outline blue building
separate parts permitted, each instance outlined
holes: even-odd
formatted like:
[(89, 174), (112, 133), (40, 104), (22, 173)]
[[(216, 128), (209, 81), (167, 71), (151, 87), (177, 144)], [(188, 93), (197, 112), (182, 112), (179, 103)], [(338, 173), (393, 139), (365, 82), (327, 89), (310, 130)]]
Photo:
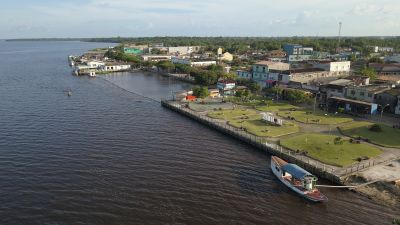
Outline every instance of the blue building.
[(288, 55), (298, 55), (303, 54), (302, 51), (303, 47), (302, 45), (294, 44), (285, 44), (283, 45), (283, 49), (287, 54)]

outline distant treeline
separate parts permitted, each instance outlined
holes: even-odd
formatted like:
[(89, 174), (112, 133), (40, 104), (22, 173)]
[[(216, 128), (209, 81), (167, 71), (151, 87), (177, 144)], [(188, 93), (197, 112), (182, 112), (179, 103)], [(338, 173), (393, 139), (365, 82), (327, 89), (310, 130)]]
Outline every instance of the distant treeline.
[[(249, 48), (253, 50), (275, 50), (282, 49), (282, 46), (287, 43), (298, 44), (308, 47), (312, 47), (317, 51), (321, 51), (334, 52), (337, 46), (337, 37), (152, 37), (130, 38), (117, 37), (115, 38), (94, 38), (86, 41), (121, 43), (149, 44), (154, 43), (162, 43), (166, 46), (178, 46), (182, 45), (205, 46), (207, 50), (215, 50), (220, 47), (224, 48), (224, 50), (234, 53), (245, 53)], [(370, 46), (392, 47), (398, 50), (400, 49), (400, 37), (342, 37), (340, 44), (340, 47), (348, 47), (361, 52), (367, 52), (371, 50), (367, 46)]]
[[(249, 50), (249, 48), (253, 50), (273, 50), (282, 49), (282, 46), (287, 43), (298, 44), (308, 47), (312, 47), (317, 51), (321, 51), (334, 52), (337, 46), (337, 37), (140, 37), (136, 38), (116, 37), (112, 38), (65, 38), (59, 39), (55, 38), (49, 39), (15, 39), (9, 41), (78, 41), (95, 42), (118, 43), (130, 43), (141, 44), (162, 43), (166, 46), (180, 46), (184, 45), (201, 46), (205, 46), (205, 50), (211, 50), (213, 51), (220, 47), (224, 48), (224, 50), (234, 53), (243, 53)], [(392, 47), (400, 51), (400, 37), (342, 37), (340, 44), (340, 47), (348, 47), (366, 54), (371, 50), (368, 46)]]
[(87, 39), (81, 38), (33, 38), (29, 39), (7, 39), (6, 41), (10, 42), (14, 42), (31, 41), (90, 41), (93, 39), (89, 38), (85, 38)]

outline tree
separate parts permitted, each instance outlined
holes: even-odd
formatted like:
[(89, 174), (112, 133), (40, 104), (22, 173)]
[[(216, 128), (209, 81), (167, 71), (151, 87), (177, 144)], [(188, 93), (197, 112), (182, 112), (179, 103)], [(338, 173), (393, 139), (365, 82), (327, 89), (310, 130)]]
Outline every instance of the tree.
[(378, 57), (374, 57), (370, 59), (369, 58), (368, 63), (384, 63), (383, 59), (382, 59)]
[(176, 63), (175, 68), (177, 71), (177, 72), (186, 73), (190, 73), (192, 71), (192, 67), (188, 65), (184, 64), (177, 64)]
[(218, 80), (218, 76), (215, 72), (211, 71), (198, 70), (194, 70), (190, 72), (190, 75), (194, 77), (195, 78), (195, 82), (200, 85), (207, 86), (216, 84)]
[(362, 68), (358, 73), (362, 76), (365, 76), (370, 78), (372, 80), (376, 79), (377, 77), (376, 71), (373, 68), (366, 67)]
[(209, 93), (208, 88), (203, 86), (204, 87), (196, 86), (193, 89), (193, 95), (197, 97), (198, 98), (205, 98), (209, 96)]
[(250, 92), (249, 90), (245, 89), (243, 90), (237, 90), (235, 94), (236, 97), (245, 98), (249, 97), (251, 93)]
[(223, 73), (221, 78), (225, 79), (229, 79), (236, 80), (237, 78), (237, 74), (230, 72), (232, 73)]
[(311, 100), (310, 96), (308, 95), (304, 92), (300, 90), (288, 89), (287, 89), (284, 91), (286, 99), (294, 103), (298, 104), (310, 102)]
[(168, 61), (161, 61), (157, 63), (157, 66), (162, 69), (167, 71), (168, 72), (169, 72), (174, 69), (175, 69), (175, 65), (172, 62)]
[(261, 85), (259, 83), (255, 82), (251, 82), (249, 86), (249, 88), (252, 92), (257, 93), (259, 93), (262, 89)]
[(355, 62), (356, 60), (356, 55), (355, 54), (351, 54), (349, 57), (349, 59), (351, 62)]

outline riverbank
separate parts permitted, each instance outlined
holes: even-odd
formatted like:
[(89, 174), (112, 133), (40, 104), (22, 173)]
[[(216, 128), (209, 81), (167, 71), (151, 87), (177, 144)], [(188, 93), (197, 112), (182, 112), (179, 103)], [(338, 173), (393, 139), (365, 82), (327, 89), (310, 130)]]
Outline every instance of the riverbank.
[[(257, 136), (247, 132), (242, 129), (236, 128), (220, 120), (208, 117), (200, 112), (196, 112), (188, 108), (186, 105), (179, 102), (165, 100), (160, 103), (165, 107), (195, 120), (220, 132), (233, 137), (269, 154), (276, 155), (290, 162), (300, 166), (321, 178), (328, 180), (339, 185), (347, 185), (356, 186), (373, 181), (378, 181), (355, 189), (355, 191), (377, 202), (391, 206), (397, 206), (398, 200), (398, 186), (392, 184), (390, 179), (396, 178), (396, 172), (387, 176), (385, 180), (378, 176), (385, 172), (381, 168), (388, 165), (382, 162), (375, 164), (364, 165), (364, 164), (353, 165), (343, 168), (325, 164), (290, 149), (286, 149), (279, 145), (269, 141), (265, 138)], [(397, 171), (398, 167), (393, 169), (393, 165), (391, 164), (393, 171)], [(359, 179), (353, 179), (353, 177), (359, 177)], [(375, 173), (375, 177), (370, 175)]]

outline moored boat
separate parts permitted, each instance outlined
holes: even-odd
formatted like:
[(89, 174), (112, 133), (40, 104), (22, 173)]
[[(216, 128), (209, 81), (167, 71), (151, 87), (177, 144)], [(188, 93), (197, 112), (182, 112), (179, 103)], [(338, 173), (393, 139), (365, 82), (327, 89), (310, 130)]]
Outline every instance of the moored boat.
[(319, 191), (316, 187), (316, 183), (318, 178), (307, 171), (298, 166), (294, 164), (289, 163), (280, 158), (276, 156), (271, 156), (271, 168), (275, 176), (284, 184), (293, 191), (303, 197), (311, 201), (316, 202), (324, 202), (329, 199)]

